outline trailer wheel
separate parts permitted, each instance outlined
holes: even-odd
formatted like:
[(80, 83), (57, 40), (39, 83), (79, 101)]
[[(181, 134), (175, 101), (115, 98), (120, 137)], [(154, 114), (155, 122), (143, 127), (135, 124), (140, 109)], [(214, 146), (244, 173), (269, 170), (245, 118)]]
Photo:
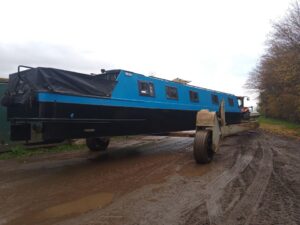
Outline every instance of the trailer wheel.
[(90, 151), (105, 151), (107, 148), (109, 144), (110, 139), (108, 138), (99, 137), (95, 138), (93, 137), (91, 138), (86, 138), (86, 144)]
[(212, 135), (211, 131), (207, 130), (200, 130), (196, 131), (194, 142), (194, 148), (193, 153), (194, 151), (194, 157), (197, 163), (199, 163), (203, 164), (208, 163), (212, 160), (214, 153), (214, 152), (212, 149)]

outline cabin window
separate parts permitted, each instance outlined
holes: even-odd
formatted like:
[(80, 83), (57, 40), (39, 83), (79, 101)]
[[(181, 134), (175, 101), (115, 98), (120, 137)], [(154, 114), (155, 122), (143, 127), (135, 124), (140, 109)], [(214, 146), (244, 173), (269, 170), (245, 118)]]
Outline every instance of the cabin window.
[(234, 102), (232, 98), (228, 98), (228, 100), (229, 106), (233, 107), (234, 106)]
[(149, 82), (141, 81), (138, 82), (139, 90), (139, 94), (143, 96), (148, 96), (153, 97), (155, 96), (155, 92), (153, 83)]
[(178, 93), (177, 88), (168, 86), (166, 86), (166, 90), (167, 98), (169, 99), (173, 99), (178, 100)]
[(212, 95), (212, 103), (215, 104), (219, 105), (219, 100), (217, 95), (212, 94), (211, 97)]
[(197, 92), (193, 91), (189, 91), (190, 99), (191, 102), (199, 102), (199, 97)]

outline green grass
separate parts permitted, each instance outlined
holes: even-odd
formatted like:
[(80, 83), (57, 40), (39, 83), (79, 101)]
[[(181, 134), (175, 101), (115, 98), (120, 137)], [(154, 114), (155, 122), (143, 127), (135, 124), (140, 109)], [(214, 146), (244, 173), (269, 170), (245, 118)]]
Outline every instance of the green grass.
[(80, 145), (72, 144), (74, 145), (66, 144), (56, 146), (52, 147), (44, 147), (32, 149), (26, 149), (24, 146), (20, 145), (16, 145), (11, 147), (8, 152), (7, 152), (0, 154), (0, 160), (3, 160), (17, 158), (22, 158), (39, 155), (47, 153), (57, 153), (62, 152), (77, 151), (82, 149), (85, 148), (85, 145)]
[(263, 116), (260, 116), (259, 119), (260, 124), (261, 128), (272, 132), (294, 136), (300, 136), (300, 124), (298, 124), (282, 120), (270, 118), (267, 118)]
[(264, 123), (276, 125), (279, 125), (289, 129), (300, 129), (300, 124), (293, 123), (286, 121), (277, 119), (267, 118), (263, 116), (260, 116), (259, 118), (259, 122)]

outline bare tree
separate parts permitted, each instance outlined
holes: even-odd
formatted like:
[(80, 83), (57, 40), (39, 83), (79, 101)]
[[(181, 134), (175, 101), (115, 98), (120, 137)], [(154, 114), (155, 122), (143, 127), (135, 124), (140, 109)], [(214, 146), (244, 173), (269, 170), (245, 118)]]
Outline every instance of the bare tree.
[(292, 4), (285, 17), (278, 22), (273, 24), (273, 30), (269, 38), (266, 43), (267, 47), (266, 53), (261, 57), (258, 64), (249, 75), (249, 77), (245, 86), (249, 89), (255, 90), (259, 92), (259, 107), (262, 113), (270, 117), (285, 119), (296, 122), (300, 122), (300, 6), (298, 0)]

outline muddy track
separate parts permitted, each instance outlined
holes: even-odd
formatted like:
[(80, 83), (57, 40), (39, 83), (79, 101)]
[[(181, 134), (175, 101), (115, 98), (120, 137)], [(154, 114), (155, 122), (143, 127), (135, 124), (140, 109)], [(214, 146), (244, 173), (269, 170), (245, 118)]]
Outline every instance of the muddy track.
[(262, 148), (262, 152), (263, 156), (259, 163), (256, 174), (251, 184), (247, 188), (243, 196), (237, 203), (231, 211), (228, 216), (226, 220), (228, 224), (249, 224), (250, 221), (253, 214), (257, 208), (263, 196), (269, 181), (273, 169), (272, 152), (267, 146)]
[(60, 155), (45, 156), (23, 163), (13, 161), (0, 163), (0, 185), (2, 205), (0, 205), (0, 224), (58, 224), (65, 225), (88, 224), (92, 225), (109, 224), (183, 224), (231, 224), (299, 224), (300, 212), (300, 176), (300, 141), (284, 138), (265, 133), (261, 131), (244, 133), (225, 139), (220, 150), (211, 164), (205, 165), (197, 165), (194, 161), (192, 151), (193, 138), (150, 137), (131, 139), (125, 142), (115, 141), (111, 146), (108, 152), (91, 154), (85, 151)]

